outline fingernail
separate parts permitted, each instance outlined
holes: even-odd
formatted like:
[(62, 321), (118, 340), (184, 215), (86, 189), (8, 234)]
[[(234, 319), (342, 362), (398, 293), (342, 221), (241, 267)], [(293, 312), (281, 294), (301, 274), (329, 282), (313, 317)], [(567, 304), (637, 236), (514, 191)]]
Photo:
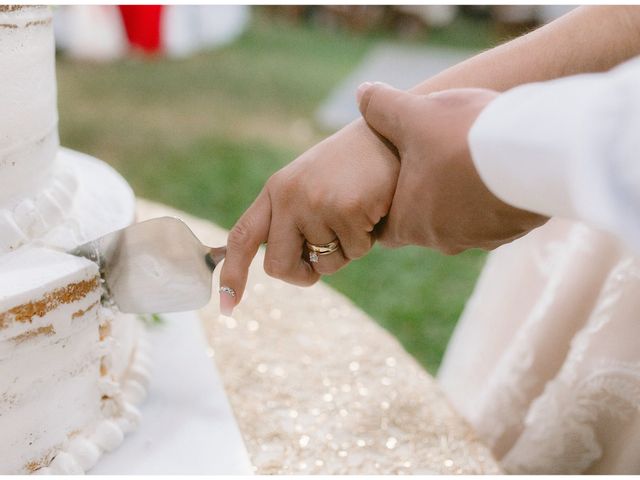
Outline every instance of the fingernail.
[(362, 96), (367, 89), (373, 85), (371, 82), (365, 82), (361, 84), (358, 86), (356, 93), (357, 102), (360, 103), (362, 98)]
[(235, 305), (235, 298), (236, 294), (235, 290), (229, 287), (225, 286), (221, 286), (219, 289), (220, 299), (220, 310), (221, 314), (227, 316), (231, 316), (233, 312)]

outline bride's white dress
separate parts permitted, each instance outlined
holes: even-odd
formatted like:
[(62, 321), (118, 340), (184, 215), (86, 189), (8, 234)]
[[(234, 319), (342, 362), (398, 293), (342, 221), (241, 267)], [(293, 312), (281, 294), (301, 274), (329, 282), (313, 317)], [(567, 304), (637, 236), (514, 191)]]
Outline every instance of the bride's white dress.
[(439, 380), (455, 406), (472, 424), (492, 449), (507, 472), (515, 473), (640, 473), (640, 260), (627, 251), (614, 237), (576, 222), (554, 219), (522, 239), (502, 247), (491, 254), (451, 341), (439, 373)]

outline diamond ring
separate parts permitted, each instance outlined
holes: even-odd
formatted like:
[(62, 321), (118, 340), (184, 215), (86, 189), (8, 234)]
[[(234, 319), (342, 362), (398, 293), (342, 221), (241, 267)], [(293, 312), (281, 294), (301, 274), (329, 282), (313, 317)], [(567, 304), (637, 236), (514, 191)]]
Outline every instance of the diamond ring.
[(219, 292), (222, 293), (224, 293), (231, 296), (231, 297), (235, 297), (236, 295), (236, 293), (234, 289), (230, 287), (224, 286), (220, 286), (219, 288)]
[(306, 247), (309, 251), (309, 263), (317, 263), (319, 260), (319, 256), (328, 255), (332, 254), (340, 248), (340, 244), (337, 238), (332, 241), (328, 243), (324, 244), (313, 244), (307, 241), (305, 243)]

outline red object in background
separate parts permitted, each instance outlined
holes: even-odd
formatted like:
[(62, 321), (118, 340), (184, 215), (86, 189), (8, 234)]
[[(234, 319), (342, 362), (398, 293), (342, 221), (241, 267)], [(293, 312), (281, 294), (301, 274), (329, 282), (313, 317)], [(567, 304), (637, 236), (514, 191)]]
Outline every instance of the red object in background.
[(119, 8), (129, 42), (132, 47), (143, 51), (150, 54), (158, 53), (161, 49), (161, 20), (163, 5), (120, 5)]

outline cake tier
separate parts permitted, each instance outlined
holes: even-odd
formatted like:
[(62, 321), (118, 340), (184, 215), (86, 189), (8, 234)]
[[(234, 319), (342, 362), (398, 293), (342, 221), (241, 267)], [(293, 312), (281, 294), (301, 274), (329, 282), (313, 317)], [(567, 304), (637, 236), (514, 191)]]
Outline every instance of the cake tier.
[(118, 174), (106, 164), (87, 155), (61, 148), (52, 164), (49, 177), (44, 181), (40, 189), (35, 189), (16, 197), (12, 201), (0, 202), (0, 255), (34, 242), (66, 250), (132, 223), (134, 216), (134, 196), (130, 188)]
[(102, 289), (96, 264), (63, 252), (77, 245), (133, 223), (135, 199), (129, 186), (113, 169), (98, 160), (69, 150), (61, 149), (41, 190), (4, 204), (0, 211), (0, 236), (2, 248), (0, 252), (0, 473), (26, 473), (31, 471), (74, 473), (85, 471), (97, 461), (102, 452), (115, 448), (136, 422), (138, 414), (133, 405), (145, 394), (146, 362), (140, 338), (141, 326), (135, 317), (118, 314), (100, 304)]
[(0, 204), (22, 193), (39, 187), (49, 177), (50, 169), (58, 147), (54, 43), (51, 10), (47, 7), (26, 7), (2, 6), (0, 12), (0, 100)]
[[(93, 438), (104, 422), (116, 420), (121, 434), (129, 429), (138, 416), (129, 403), (136, 398), (123, 398), (123, 382), (128, 373), (131, 356), (136, 352), (135, 322), (122, 316), (117, 317), (100, 305), (101, 289), (97, 266), (89, 261), (47, 249), (25, 248), (0, 258), (0, 348), (0, 473), (28, 473), (50, 464), (55, 468), (61, 452), (67, 450), (71, 439), (92, 439), (98, 452), (102, 440)], [(64, 473), (73, 473), (67, 464)], [(133, 397), (137, 397), (139, 392), (133, 391)]]
[(128, 316), (117, 316), (100, 305), (102, 290), (97, 266), (90, 261), (47, 249), (25, 248), (0, 258), (0, 357), (0, 473), (29, 473), (44, 468), (57, 473), (79, 473), (94, 465), (102, 452), (116, 447), (122, 440), (124, 434), (135, 426), (139, 415), (134, 406), (145, 393), (146, 365), (145, 354), (141, 353), (136, 319)]

